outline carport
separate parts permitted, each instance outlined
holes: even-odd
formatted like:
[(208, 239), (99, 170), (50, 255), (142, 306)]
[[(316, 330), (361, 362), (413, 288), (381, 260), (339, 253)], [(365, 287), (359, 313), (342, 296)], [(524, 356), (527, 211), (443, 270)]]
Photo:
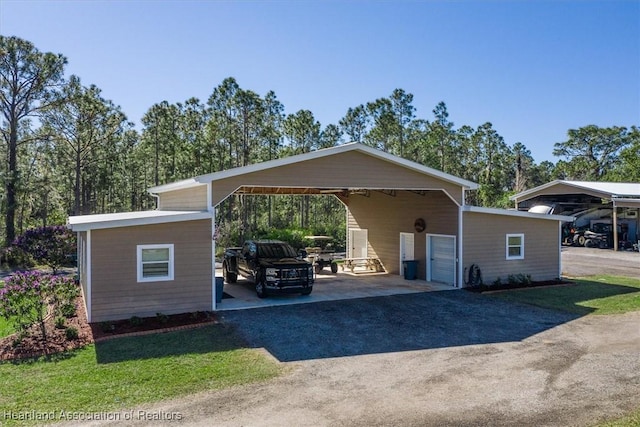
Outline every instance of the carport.
[[(461, 217), (466, 191), (476, 189), (477, 184), (372, 148), (361, 144), (354, 143), (196, 177), (191, 179), (151, 188), (149, 192), (158, 197), (158, 209), (166, 210), (207, 208), (211, 213), (214, 228), (216, 211), (222, 202), (233, 195), (322, 195), (338, 198), (346, 208), (347, 220), (347, 257), (374, 259), (397, 281), (403, 273), (404, 260), (417, 260), (417, 278), (449, 284), (449, 289), (462, 286), (462, 264), (454, 261), (461, 259)], [(443, 262), (437, 251), (442, 247), (447, 251), (443, 265), (435, 265)], [(213, 254), (217, 244), (213, 241)]]
[[(617, 252), (620, 240), (632, 242), (640, 242), (640, 183), (596, 182), (560, 180), (556, 180), (514, 195), (510, 199), (514, 201), (517, 210), (527, 210), (539, 205), (546, 205), (552, 207), (554, 214), (571, 215), (588, 210), (600, 210), (604, 212), (596, 221), (612, 224), (613, 236), (613, 247)], [(625, 235), (619, 236), (618, 227), (620, 223), (625, 224), (628, 228)]]

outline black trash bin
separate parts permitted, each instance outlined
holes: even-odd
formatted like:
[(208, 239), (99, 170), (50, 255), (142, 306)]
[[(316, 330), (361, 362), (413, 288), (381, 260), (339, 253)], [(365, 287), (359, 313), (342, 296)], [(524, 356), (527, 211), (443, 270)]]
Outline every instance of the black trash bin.
[(407, 280), (415, 280), (417, 275), (417, 272), (418, 260), (405, 260), (403, 261), (404, 271), (404, 279)]
[(222, 277), (217, 277), (215, 278), (216, 292), (216, 303), (221, 303), (223, 294), (224, 278)]

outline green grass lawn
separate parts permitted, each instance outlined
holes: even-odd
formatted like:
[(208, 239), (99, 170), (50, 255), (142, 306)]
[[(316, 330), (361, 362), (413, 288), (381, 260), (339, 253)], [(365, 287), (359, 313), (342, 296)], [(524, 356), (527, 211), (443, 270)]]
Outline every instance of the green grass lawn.
[[(44, 358), (16, 363), (0, 363), (0, 415), (11, 413), (77, 411), (90, 413), (126, 409), (138, 404), (157, 401), (196, 392), (269, 379), (279, 374), (281, 370), (280, 366), (256, 350), (246, 348), (233, 330), (222, 325), (213, 325), (191, 330), (156, 334), (138, 337), (125, 337), (99, 343), (48, 360)], [(24, 421), (8, 420), (6, 416), (0, 419), (0, 425), (24, 424)]]
[(614, 314), (632, 311), (640, 311), (640, 279), (611, 276), (592, 276), (588, 277), (573, 279), (574, 285), (514, 290), (489, 294), (494, 297), (506, 300), (534, 305), (573, 313), (581, 315), (592, 314)]
[(640, 407), (639, 409), (624, 417), (619, 419), (606, 422), (598, 424), (597, 427), (636, 427), (640, 426)]
[(0, 338), (1, 338), (5, 337), (14, 333), (14, 328), (8, 322), (5, 318), (1, 317), (0, 318)]
[[(6, 337), (7, 336), (15, 332), (13, 328), (4, 317), (0, 317), (0, 338)], [(4, 281), (0, 279), (0, 287), (1, 289), (4, 285)]]

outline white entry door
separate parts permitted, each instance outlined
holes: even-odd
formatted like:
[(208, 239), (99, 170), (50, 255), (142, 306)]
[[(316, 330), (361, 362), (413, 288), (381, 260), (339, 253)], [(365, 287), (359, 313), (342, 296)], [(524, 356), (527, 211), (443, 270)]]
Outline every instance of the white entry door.
[(447, 284), (454, 286), (456, 277), (456, 237), (447, 235), (427, 235), (427, 281), (432, 281)]
[(400, 275), (404, 275), (404, 260), (414, 260), (414, 234), (401, 232), (400, 235), (400, 270)]
[(368, 233), (366, 229), (361, 230), (353, 229), (349, 230), (350, 234), (350, 243), (348, 257), (351, 258), (367, 258)]

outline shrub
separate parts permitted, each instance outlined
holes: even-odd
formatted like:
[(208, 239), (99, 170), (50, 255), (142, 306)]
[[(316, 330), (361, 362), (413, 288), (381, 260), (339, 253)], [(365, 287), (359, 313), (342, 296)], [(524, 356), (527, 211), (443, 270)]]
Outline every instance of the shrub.
[(508, 283), (514, 285), (528, 285), (532, 283), (531, 275), (519, 273), (520, 274), (513, 275), (509, 275), (508, 278)]
[(143, 324), (143, 319), (137, 316), (133, 316), (129, 319), (129, 323), (133, 326), (139, 326)]
[(161, 313), (156, 313), (156, 317), (160, 323), (164, 324), (168, 322), (169, 320), (169, 316), (165, 314)]
[(11, 247), (5, 248), (0, 249), (0, 265), (5, 266), (11, 268), (17, 268), (26, 269), (34, 266), (35, 263), (31, 255), (26, 252), (18, 247), (12, 246)]
[(45, 264), (52, 268), (54, 274), (62, 265), (68, 265), (75, 255), (76, 251), (76, 237), (74, 233), (65, 226), (50, 226), (46, 227), (41, 227), (28, 230), (20, 236), (13, 242), (13, 246), (19, 248), (32, 256), (35, 261), (41, 263)]
[(49, 310), (58, 317), (62, 316), (62, 307), (75, 302), (75, 297), (79, 296), (79, 289), (72, 278), (35, 272), (18, 272), (9, 277), (6, 281), (4, 287), (0, 288), (0, 315), (12, 323), (21, 339), (28, 335), (30, 327), (35, 326), (39, 327), (44, 340), (47, 341), (47, 334), (45, 320)]
[(55, 320), (55, 327), (58, 329), (63, 329), (65, 328), (66, 318), (62, 316), (58, 316)]
[(73, 340), (77, 339), (79, 335), (78, 330), (74, 327), (67, 327), (65, 330), (65, 335), (67, 340)]

